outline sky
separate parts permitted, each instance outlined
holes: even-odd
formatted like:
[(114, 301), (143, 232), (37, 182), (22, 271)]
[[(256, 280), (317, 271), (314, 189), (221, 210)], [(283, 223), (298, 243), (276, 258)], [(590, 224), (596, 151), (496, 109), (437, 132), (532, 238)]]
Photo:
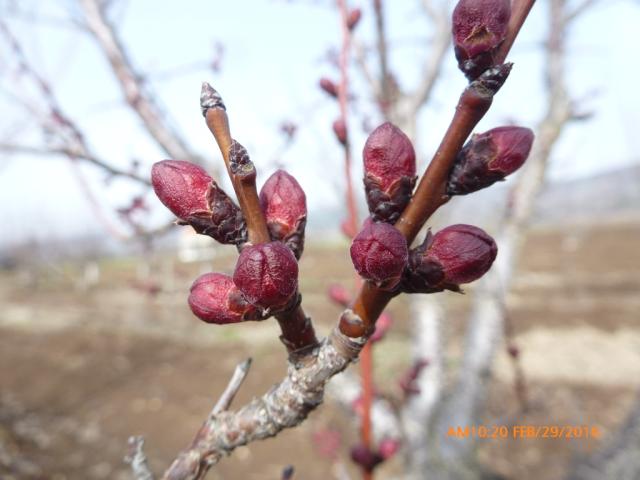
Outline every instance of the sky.
[[(316, 87), (320, 76), (338, 77), (326, 52), (340, 44), (338, 13), (331, 1), (247, 0), (243, 1), (187, 0), (180, 2), (160, 2), (149, 0), (119, 0), (112, 13), (134, 64), (147, 74), (156, 95), (175, 125), (201, 155), (218, 162), (220, 156), (199, 112), (198, 102), (201, 82), (206, 79), (221, 93), (228, 108), (233, 135), (248, 148), (263, 182), (277, 166), (283, 166), (298, 179), (307, 193), (312, 226), (314, 212), (342, 205), (342, 152), (330, 129), (338, 113), (337, 105)], [(640, 6), (630, 1), (603, 0), (575, 24), (570, 33), (568, 66), (570, 91), (582, 109), (593, 113), (590, 120), (570, 126), (554, 151), (549, 177), (554, 180), (582, 177), (640, 162), (634, 132), (640, 123), (640, 96), (636, 85), (640, 66), (635, 59)], [(126, 168), (133, 158), (140, 160), (142, 173), (164, 156), (126, 107), (109, 68), (90, 36), (58, 24), (70, 12), (77, 17), (72, 0), (44, 2), (36, 0), (0, 0), (0, 15), (20, 41), (33, 65), (49, 80), (63, 108), (87, 133), (91, 145), (114, 164)], [(76, 171), (65, 159), (0, 154), (0, 247), (35, 238), (39, 240), (105, 232), (78, 184)], [(539, 0), (509, 57), (516, 67), (477, 131), (513, 122), (533, 128), (545, 109), (541, 44), (545, 30), (546, 0)], [(427, 51), (429, 28), (416, 0), (398, 0), (385, 2), (393, 68), (402, 86), (415, 84)], [(41, 138), (17, 97), (37, 106), (38, 98), (26, 80), (15, 73), (15, 64), (4, 40), (0, 40), (0, 101), (2, 141), (37, 145)], [(450, 51), (431, 100), (420, 116), (416, 148), (421, 158), (428, 158), (440, 141), (465, 82)], [(104, 183), (104, 173), (86, 165), (81, 170), (106, 216), (117, 223), (112, 208), (126, 205), (139, 188), (122, 181)], [(366, 1), (351, 1), (349, 5), (362, 7), (365, 15), (355, 34), (363, 44), (373, 40), (373, 16)], [(360, 187), (359, 154), (366, 137), (356, 114), (350, 117), (356, 167), (355, 186)], [(279, 124), (287, 119), (300, 125), (295, 143), (283, 153)], [(215, 57), (215, 42), (225, 44), (221, 70), (183, 68)], [(161, 223), (167, 216), (153, 195), (146, 195), (152, 207), (149, 223)], [(358, 98), (367, 98), (367, 88), (353, 67), (351, 91)], [(41, 18), (35, 21), (10, 12), (15, 3), (25, 10), (36, 10)], [(373, 114), (368, 122), (374, 126), (381, 120)]]

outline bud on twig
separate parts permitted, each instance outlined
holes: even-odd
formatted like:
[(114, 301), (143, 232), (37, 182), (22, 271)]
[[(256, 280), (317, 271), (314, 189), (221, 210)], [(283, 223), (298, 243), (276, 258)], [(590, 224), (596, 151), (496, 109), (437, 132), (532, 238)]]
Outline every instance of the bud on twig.
[(328, 290), (328, 294), (331, 300), (336, 303), (346, 308), (351, 302), (351, 294), (346, 288), (341, 285), (337, 284), (332, 284)]
[(280, 242), (268, 243), (248, 246), (243, 249), (238, 259), (233, 277), (234, 282), (245, 297), (250, 303), (264, 310), (264, 313), (281, 310), (286, 307), (296, 296), (298, 281), (298, 266), (295, 258), (290, 249)]
[(364, 182), (367, 201), (373, 220), (393, 223), (397, 220), (409, 201), (416, 179), (416, 163), (415, 152), (410, 140), (403, 132), (391, 123), (387, 122), (378, 127), (369, 135), (363, 150), (364, 171), (365, 173)]
[(352, 461), (358, 465), (364, 470), (371, 473), (378, 465), (384, 461), (384, 459), (380, 453), (373, 451), (364, 444), (360, 444), (353, 447), (350, 452)]
[(349, 13), (347, 17), (347, 25), (348, 29), (352, 31), (357, 25), (361, 19), (362, 15), (362, 12), (360, 8), (353, 8)]
[(433, 235), (429, 232), (423, 244), (417, 248), (411, 251), (408, 268), (402, 280), (401, 290), (410, 293), (432, 293), (444, 290), (460, 291), (459, 284), (469, 283), (482, 277), (490, 268), (497, 254), (497, 247), (493, 239), (481, 229), (471, 225), (457, 224), (448, 227)]
[(230, 276), (219, 273), (209, 273), (199, 277), (192, 285), (188, 301), (191, 310), (200, 319), (208, 323), (222, 324), (235, 323), (247, 320), (255, 320), (260, 319), (260, 315), (256, 308), (248, 303), (234, 283)]
[(371, 343), (375, 343), (382, 340), (386, 335), (386, 334), (391, 327), (393, 323), (393, 318), (390, 314), (382, 312), (378, 318), (376, 322), (374, 332), (369, 339)]
[(342, 119), (336, 119), (333, 124), (333, 130), (335, 135), (338, 140), (342, 145), (346, 145), (347, 141), (347, 127), (345, 123)]
[(392, 289), (397, 285), (408, 262), (408, 249), (405, 237), (392, 225), (384, 223), (375, 223), (368, 219), (365, 223), (363, 228), (353, 240), (350, 251), (352, 261), (356, 270), (360, 276), (367, 280), (373, 281), (378, 286), (384, 289)]
[(460, 0), (453, 12), (452, 29), (455, 54), (460, 68), (470, 80), (474, 79), (488, 68), (495, 65), (494, 55), (497, 49), (506, 37), (507, 27), (511, 13), (510, 0)]
[(492, 129), (484, 133), (474, 135), (459, 153), (454, 164), (447, 187), (447, 195), (464, 195), (487, 187), (511, 174), (521, 167), (529, 155), (534, 138), (533, 132), (527, 128), (512, 126), (505, 126)]
[(319, 82), (320, 88), (332, 97), (337, 98), (339, 92), (338, 87), (335, 82), (325, 77), (322, 77)]
[(182, 161), (164, 160), (153, 165), (152, 172), (152, 183), (155, 193), (164, 205), (180, 219), (178, 223), (185, 225), (191, 225), (197, 233), (208, 235), (223, 244), (230, 244), (241, 245), (247, 241), (247, 230), (244, 217), (240, 209), (202, 168), (189, 162)]
[(304, 238), (307, 214), (305, 193), (295, 178), (283, 170), (278, 170), (266, 181), (260, 192), (260, 204), (265, 216), (271, 239), (284, 242), (293, 252), (298, 260), (303, 252), (304, 244)]

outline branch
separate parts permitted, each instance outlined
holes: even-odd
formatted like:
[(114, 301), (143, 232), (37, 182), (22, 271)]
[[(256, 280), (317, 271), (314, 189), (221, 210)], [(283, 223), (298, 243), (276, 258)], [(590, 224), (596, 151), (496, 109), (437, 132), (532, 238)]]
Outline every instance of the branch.
[(143, 450), (144, 443), (144, 439), (139, 436), (129, 437), (129, 453), (125, 458), (126, 463), (130, 464), (132, 471), (135, 480), (154, 480), (154, 476), (149, 467), (146, 456)]
[(571, 10), (567, 12), (564, 16), (564, 23), (567, 24), (571, 23), (573, 21), (598, 2), (598, 0), (584, 0)]
[(135, 70), (119, 37), (115, 28), (105, 16), (104, 9), (98, 0), (78, 0), (85, 17), (88, 29), (95, 38), (107, 58), (124, 94), (126, 100), (134, 112), (139, 116), (147, 130), (157, 143), (173, 159), (193, 159), (194, 155), (188, 147), (186, 142), (166, 121), (161, 109), (142, 83), (140, 74)]
[[(249, 242), (253, 244), (265, 243), (271, 241), (264, 215), (259, 200), (256, 187), (256, 170), (245, 149), (231, 137), (229, 122), (224, 103), (218, 92), (205, 82), (202, 87), (200, 101), (202, 112), (207, 124), (219, 147), (240, 206), (247, 224)], [(313, 326), (300, 305), (276, 315), (282, 332), (281, 339), (290, 353), (312, 348), (318, 345)]]
[(223, 412), (210, 416), (196, 435), (191, 445), (180, 454), (163, 476), (162, 480), (200, 480), (205, 476), (210, 467), (217, 463), (222, 457), (229, 454), (236, 448), (256, 440), (260, 440), (275, 436), (284, 429), (297, 426), (322, 402), (325, 385), (330, 378), (343, 370), (357, 357), (367, 338), (350, 339), (335, 329), (330, 336), (321, 343), (319, 347), (309, 354), (298, 364), (290, 363), (287, 374), (283, 381), (261, 397), (256, 398), (236, 412)]
[(226, 388), (211, 412), (211, 416), (214, 416), (224, 411), (228, 410), (235, 396), (249, 372), (253, 360), (249, 358), (237, 365), (231, 378)]

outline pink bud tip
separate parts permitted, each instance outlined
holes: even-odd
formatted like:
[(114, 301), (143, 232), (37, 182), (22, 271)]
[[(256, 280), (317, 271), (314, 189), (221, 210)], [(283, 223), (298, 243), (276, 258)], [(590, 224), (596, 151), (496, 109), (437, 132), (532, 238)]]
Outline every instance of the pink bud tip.
[(408, 249), (405, 237), (391, 225), (386, 223), (374, 223), (368, 220), (362, 229), (354, 239), (350, 250), (352, 261), (357, 272), (364, 278), (386, 288), (392, 288), (396, 286), (408, 261)]
[(182, 220), (199, 212), (205, 212), (211, 210), (206, 197), (213, 179), (200, 166), (185, 161), (166, 160), (153, 164), (151, 178), (154, 190), (161, 202), (173, 213)]
[(188, 301), (191, 310), (200, 319), (208, 323), (222, 324), (235, 323), (250, 319), (256, 319), (258, 315), (254, 307), (245, 300), (230, 276), (218, 273), (209, 273), (199, 277), (192, 285)]
[(345, 145), (347, 141), (347, 127), (345, 123), (342, 119), (336, 119), (333, 124), (333, 130), (336, 137), (341, 144)]
[(283, 170), (278, 170), (266, 181), (260, 192), (260, 201), (272, 239), (283, 241), (289, 244), (288, 240), (296, 241), (296, 252), (301, 253), (307, 212), (305, 193), (295, 178)]
[(387, 438), (382, 439), (379, 445), (378, 450), (380, 454), (385, 460), (390, 458), (396, 454), (399, 449), (401, 444), (400, 440), (393, 438)]
[(361, 19), (362, 15), (362, 11), (358, 8), (353, 8), (349, 13), (347, 17), (347, 26), (349, 30), (353, 30), (357, 25)]
[(454, 10), (452, 21), (452, 30), (455, 53), (461, 69), (470, 78), (475, 78), (488, 68), (494, 65), (493, 53), (506, 37), (508, 23), (511, 13), (510, 0), (460, 0)]
[(282, 243), (278, 241), (248, 246), (243, 249), (238, 259), (233, 278), (234, 282), (249, 302), (257, 307), (267, 310), (275, 310), (285, 307), (293, 298), (297, 290), (298, 280), (298, 266), (292, 251)]
[(320, 79), (319, 84), (320, 88), (324, 91), (329, 95), (335, 98), (338, 97), (338, 87), (335, 82), (325, 77)]
[(461, 284), (473, 282), (483, 276), (490, 268), (497, 255), (497, 247), (494, 239), (481, 229), (470, 225), (458, 224), (447, 227), (435, 234), (426, 252), (425, 258), (440, 265), (444, 274), (444, 282), (451, 284)]
[(342, 306), (346, 307), (350, 304), (351, 300), (351, 295), (347, 289), (341, 285), (337, 284), (334, 284), (329, 287), (328, 294), (331, 300), (336, 303)]
[(414, 177), (416, 173), (416, 158), (413, 146), (409, 138), (398, 128), (387, 121), (375, 129), (368, 137), (363, 150), (363, 157), (365, 173), (372, 176), (378, 181), (382, 189), (386, 190), (396, 182), (403, 177)]

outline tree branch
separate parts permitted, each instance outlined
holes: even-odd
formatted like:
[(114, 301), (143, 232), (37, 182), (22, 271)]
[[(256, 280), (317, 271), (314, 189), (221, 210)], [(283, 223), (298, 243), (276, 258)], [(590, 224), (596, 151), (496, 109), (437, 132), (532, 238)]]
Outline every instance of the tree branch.
[(116, 30), (106, 17), (100, 2), (96, 0), (78, 0), (85, 17), (88, 29), (95, 38), (106, 57), (119, 83), (127, 102), (135, 113), (139, 116), (149, 133), (157, 143), (172, 159), (196, 160), (194, 153), (188, 148), (187, 143), (174, 129), (170, 127), (156, 101), (147, 91), (142, 83), (140, 74), (135, 70), (119, 37)]

